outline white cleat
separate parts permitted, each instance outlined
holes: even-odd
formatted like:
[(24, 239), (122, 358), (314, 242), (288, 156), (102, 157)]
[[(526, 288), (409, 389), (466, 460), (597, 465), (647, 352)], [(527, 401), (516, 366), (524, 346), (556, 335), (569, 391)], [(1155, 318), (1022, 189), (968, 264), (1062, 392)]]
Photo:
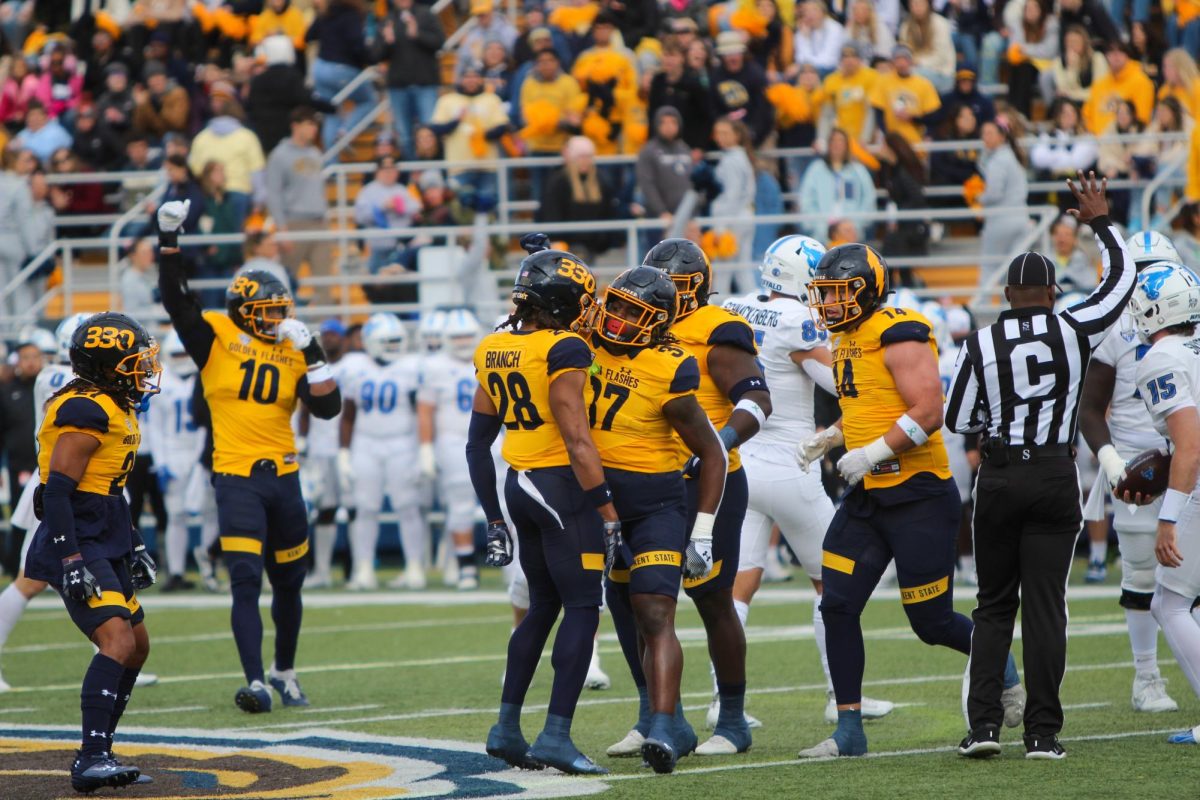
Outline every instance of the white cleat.
[(326, 575), (320, 575), (316, 573), (309, 573), (304, 580), (303, 590), (325, 589), (332, 587), (332, 581), (330, 577)]
[[(861, 715), (863, 719), (878, 719), (888, 715), (894, 710), (895, 704), (890, 701), (880, 700), (862, 696), (861, 701)], [(827, 724), (836, 724), (838, 720), (837, 704), (832, 692), (829, 692), (826, 706), (824, 712), (824, 719)]]
[(369, 571), (356, 571), (352, 576), (351, 580), (345, 584), (345, 589), (352, 592), (373, 591), (378, 589), (378, 578), (373, 570)]
[(611, 681), (608, 675), (602, 669), (599, 661), (598, 654), (594, 648), (585, 682), (584, 687), (591, 690), (608, 690), (611, 686)]
[(1166, 687), (1167, 682), (1157, 671), (1153, 673), (1138, 673), (1135, 677), (1132, 689), (1132, 707), (1137, 711), (1152, 713), (1174, 712), (1178, 710), (1178, 704), (1167, 694)]
[(641, 756), (642, 750), (642, 746), (645, 740), (644, 736), (634, 728), (622, 740), (609, 747), (606, 751), (607, 756), (615, 758)]
[(404, 581), (404, 588), (415, 591), (424, 590), (427, 585), (427, 580), (426, 575), (422, 567), (418, 564), (414, 563), (410, 563), (405, 569), (403, 577)]
[(159, 681), (159, 677), (153, 673), (140, 672), (135, 680), (135, 687), (142, 688), (157, 685)]
[(735, 755), (739, 752), (736, 746), (730, 741), (722, 735), (714, 735), (706, 741), (698, 746), (694, 752), (698, 756), (710, 756)]
[(806, 759), (809, 758), (835, 758), (841, 755), (839, 747), (834, 739), (829, 738), (822, 741), (813, 747), (803, 750), (798, 753), (798, 758)]
[(0, 693), (7, 692), (11, 690), (11, 686), (0, 676)]
[[(714, 730), (717, 725), (720, 713), (720, 704), (719, 695), (715, 693), (714, 694), (707, 712), (705, 723), (707, 729)], [(762, 728), (763, 724), (760, 720), (744, 712), (744, 716), (747, 726), (752, 729)]]
[(1004, 726), (1011, 728), (1016, 727), (1022, 723), (1026, 701), (1026, 692), (1021, 683), (1002, 691), (1001, 700), (1004, 712)]
[(479, 579), (477, 573), (466, 572), (462, 572), (457, 580), (456, 591), (474, 591), (479, 589)]

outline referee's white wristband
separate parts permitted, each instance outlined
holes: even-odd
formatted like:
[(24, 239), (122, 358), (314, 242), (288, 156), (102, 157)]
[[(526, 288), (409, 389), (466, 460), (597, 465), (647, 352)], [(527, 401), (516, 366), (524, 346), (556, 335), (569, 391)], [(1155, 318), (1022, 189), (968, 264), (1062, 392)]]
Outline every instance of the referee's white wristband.
[(310, 368), (307, 373), (309, 384), (314, 384), (329, 380), (333, 380), (334, 376), (330, 368), (327, 363), (321, 363)]
[(1190, 498), (1190, 494), (1173, 489), (1168, 489), (1165, 494), (1158, 517), (1158, 521), (1168, 522), (1173, 524), (1177, 522)]
[(897, 419), (895, 424), (898, 425), (914, 444), (914, 446), (920, 446), (924, 444), (928, 441), (929, 437), (922, 427), (906, 413)]

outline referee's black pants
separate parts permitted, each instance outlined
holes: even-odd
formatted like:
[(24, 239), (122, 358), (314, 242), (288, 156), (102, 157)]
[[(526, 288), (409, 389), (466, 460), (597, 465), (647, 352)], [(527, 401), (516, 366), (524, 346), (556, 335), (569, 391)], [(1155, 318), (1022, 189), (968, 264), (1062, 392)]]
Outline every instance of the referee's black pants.
[(1003, 725), (1003, 675), (1012, 639), (1016, 612), (1020, 604), (1022, 614), (1024, 679), (1028, 695), (1024, 720), (1026, 735), (1046, 736), (1060, 732), (1064, 720), (1059, 691), (1066, 664), (1066, 584), (1082, 520), (1077, 469), (1070, 455), (1022, 460), (1019, 452), (1003, 467), (985, 460), (978, 473), (973, 523), (978, 590), (969, 670), (968, 719), (972, 731), (984, 725)]

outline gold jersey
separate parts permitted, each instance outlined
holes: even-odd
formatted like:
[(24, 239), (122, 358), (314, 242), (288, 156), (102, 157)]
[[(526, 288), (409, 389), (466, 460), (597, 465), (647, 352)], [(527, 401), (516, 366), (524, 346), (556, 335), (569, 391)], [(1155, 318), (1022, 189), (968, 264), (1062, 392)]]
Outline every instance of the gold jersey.
[(539, 468), (569, 466), (569, 458), (556, 421), (550, 407), (550, 386), (556, 379), (569, 372), (588, 369), (592, 362), (592, 353), (585, 341), (575, 333), (551, 330), (497, 332), (485, 337), (476, 350), (474, 361), (477, 381), (493, 402), (505, 430), (501, 455), (510, 466), (518, 471)]
[[(863, 447), (886, 433), (908, 409), (884, 360), (884, 347), (906, 341), (926, 342), (937, 362), (937, 347), (930, 335), (933, 326), (919, 313), (910, 309), (882, 308), (853, 330), (831, 333), (834, 378), (843, 417), (843, 427), (847, 450)], [(940, 430), (931, 435), (925, 444), (912, 448), (877, 465), (864, 479), (865, 489), (896, 487), (918, 473), (930, 473), (940, 478), (952, 476)]]
[[(671, 331), (681, 347), (696, 359), (700, 375), (697, 399), (715, 428), (719, 430), (728, 422), (735, 406), (717, 386), (709, 373), (708, 356), (715, 345), (728, 345), (742, 349), (753, 355), (757, 355), (753, 329), (744, 318), (732, 311), (718, 306), (704, 305), (672, 327)], [(740, 456), (735, 448), (729, 455), (729, 473), (740, 468)], [(682, 451), (685, 462), (691, 453), (677, 436), (675, 445)]]
[(139, 423), (135, 411), (125, 411), (108, 395), (95, 390), (69, 390), (54, 397), (48, 402), (38, 438), (40, 481), (45, 484), (50, 474), (51, 457), (58, 438), (65, 433), (82, 433), (98, 440), (101, 446), (93, 453), (77, 486), (77, 491), (103, 495), (120, 496), (134, 464), (141, 439)]
[(299, 468), (291, 419), (297, 403), (300, 381), (306, 378), (307, 370), (303, 355), (288, 343), (276, 344), (263, 341), (244, 332), (224, 312), (210, 311), (202, 315), (213, 331), (214, 339), (209, 356), (200, 372), (205, 397), (211, 412), (214, 448), (212, 469), (216, 473), (249, 476), (255, 463), (263, 459), (272, 461), (280, 475), (293, 473)]
[(639, 473), (668, 473), (680, 470), (688, 457), (678, 448), (675, 431), (663, 413), (663, 407), (673, 399), (695, 394), (701, 381), (696, 359), (675, 345), (647, 346), (613, 354), (601, 346), (597, 346), (585, 396), (593, 438), (604, 466)]

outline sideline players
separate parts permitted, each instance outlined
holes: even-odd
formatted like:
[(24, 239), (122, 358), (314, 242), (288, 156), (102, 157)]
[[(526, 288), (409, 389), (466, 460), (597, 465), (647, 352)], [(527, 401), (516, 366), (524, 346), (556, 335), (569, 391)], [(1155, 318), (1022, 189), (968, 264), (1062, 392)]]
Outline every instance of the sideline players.
[[(1103, 516), (1104, 498), (1124, 475), (1126, 461), (1151, 448), (1166, 449), (1166, 441), (1156, 430), (1137, 380), (1139, 364), (1151, 347), (1139, 339), (1135, 320), (1127, 308), (1118, 324), (1112, 327), (1092, 357), (1083, 386), (1079, 428), (1102, 466), (1087, 504), (1090, 517)], [(1165, 712), (1178, 710), (1176, 702), (1166, 693), (1166, 682), (1159, 672), (1157, 655), (1158, 625), (1150, 611), (1155, 587), (1155, 535), (1161, 499), (1142, 506), (1113, 496), (1113, 524), (1118, 536), (1122, 568), (1120, 604), (1124, 609), (1135, 669), (1130, 703), (1136, 711)], [(1145, 231), (1132, 235), (1126, 245), (1139, 274), (1155, 263), (1182, 263), (1171, 241), (1157, 232)], [(1107, 538), (1107, 519), (1103, 529)]]
[[(756, 359), (757, 352), (752, 328), (738, 314), (708, 303), (713, 284), (712, 268), (707, 257), (697, 245), (685, 239), (667, 239), (657, 244), (646, 255), (642, 264), (666, 271), (677, 287), (678, 312), (670, 331), (681, 348), (696, 357), (701, 377), (697, 398), (729, 454), (725, 493), (710, 537), (696, 537), (699, 530), (694, 524), (701, 483), (693, 477), (686, 481), (692, 543), (701, 548), (711, 548), (712, 570), (702, 577), (685, 577), (684, 590), (693, 600), (705, 626), (711, 659), (716, 675), (720, 710), (713, 737), (696, 751), (699, 756), (742, 752), (749, 747), (751, 736), (744, 712), (746, 643), (743, 627), (733, 604), (733, 586), (738, 570), (741, 531), (748, 501), (746, 476), (735, 448), (748, 440), (763, 427), (772, 409), (771, 398)], [(694, 476), (693, 464), (684, 473)]]
[[(808, 575), (817, 594), (812, 609), (814, 636), (827, 684), (826, 723), (836, 724), (837, 712), (826, 649), (824, 623), (820, 612), (821, 592), (821, 544), (835, 509), (822, 483), (820, 471), (801, 470), (794, 456), (795, 444), (814, 435), (814, 393), (817, 386), (835, 394), (827, 332), (817, 326), (801, 296), (807, 297), (805, 286), (827, 248), (808, 236), (792, 235), (778, 239), (767, 248), (760, 268), (762, 285), (770, 294), (727, 299), (724, 307), (744, 317), (753, 329), (765, 378), (770, 387), (774, 411), (759, 433), (739, 449), (749, 488), (748, 507), (742, 529), (739, 569), (733, 590), (734, 606), (744, 626), (752, 599), (760, 587), (773, 523), (778, 525), (782, 535)], [(879, 718), (893, 711), (894, 703), (863, 697), (863, 718)], [(707, 714), (712, 728), (720, 712), (716, 696)]]
[[(221, 547), (230, 575), (232, 597), (231, 626), (247, 684), (235, 694), (236, 706), (250, 713), (271, 711), (272, 697), (263, 679), (267, 676), (286, 707), (309, 704), (295, 676), (294, 664), (302, 618), (301, 592), (308, 549), (307, 512), (301, 492), (291, 417), (297, 403), (303, 401), (315, 417), (330, 418), (341, 409), (341, 397), (320, 345), (303, 323), (292, 318), (294, 303), (288, 288), (268, 272), (250, 269), (235, 276), (226, 293), (226, 312), (203, 312), (195, 296), (189, 293), (177, 241), (179, 229), (187, 215), (188, 202), (169, 201), (158, 209), (160, 256), (159, 289), (164, 306), (189, 355), (196, 362), (211, 418), (213, 441), (213, 481), (218, 509)], [(271, 611), (275, 629), (275, 656), (269, 676), (264, 674), (262, 655), (263, 626), (258, 606), (264, 568), (273, 590)]]
[(155, 566), (131, 521), (124, 490), (141, 438), (136, 412), (148, 395), (158, 392), (158, 346), (140, 324), (124, 314), (105, 312), (91, 317), (73, 333), (70, 358), (76, 377), (50, 398), (39, 434), (39, 468), (41, 480), (34, 506), (41, 520), (25, 562), (26, 575), (56, 587), (73, 622), (98, 648), (86, 672), (81, 689), (82, 743), (71, 768), (71, 785), (81, 793), (107, 786), (118, 787), (139, 781), (140, 769), (119, 763), (111, 754), (113, 734), (129, 700), (138, 674), (149, 653), (149, 639), (136, 593), (155, 583)]
[[(590, 324), (596, 359), (588, 375), (589, 422), (621, 522), (621, 530), (606, 541), (608, 603), (624, 653), (640, 695), (639, 723), (630, 734), (643, 737), (639, 753), (659, 773), (671, 773), (677, 760), (696, 748), (696, 735), (683, 716), (679, 695), (684, 656), (675, 632), (675, 614), (681, 576), (703, 579), (714, 565), (688, 544), (687, 490), (680, 470), (692, 452), (700, 456), (697, 508), (691, 532), (698, 543), (713, 527), (724, 489), (726, 462), (725, 450), (695, 396), (701, 380), (697, 360), (675, 344), (668, 332), (678, 309), (673, 281), (659, 269), (642, 266), (621, 273), (609, 287)], [(735, 753), (750, 747), (749, 736), (731, 743)], [(676, 435), (688, 449), (678, 449)]]
[[(478, 381), (466, 451), (472, 484), (488, 521), (488, 565), (505, 567), (513, 558), (512, 541), (499, 504), (491, 445), (504, 426), (503, 455), (509, 467), (505, 489), (507, 510), (515, 524), (530, 600), (528, 611), (510, 638), (499, 719), (489, 732), (486, 752), (515, 766), (537, 770), (547, 765), (572, 774), (603, 774), (608, 772), (578, 751), (570, 736), (571, 721), (585, 680), (601, 605), (605, 534), (621, 529), (590, 429), (583, 396), (593, 355), (579, 334), (594, 299), (595, 279), (588, 267), (570, 252), (545, 249), (546, 236), (531, 233), (521, 241), (529, 254), (522, 262), (511, 294), (515, 308), (507, 323), (513, 330), (501, 330), (484, 338), (474, 355)], [(560, 610), (564, 612), (553, 647), (554, 676), (545, 727), (531, 748), (520, 728), (521, 710), (533, 675)]]
[[(830, 249), (821, 260), (807, 290), (816, 321), (832, 334), (833, 373), (842, 415), (840, 423), (800, 444), (797, 455), (802, 465), (815, 462), (844, 441), (848, 451), (838, 462), (838, 471), (851, 486), (826, 533), (822, 556), (824, 592), (821, 605), (838, 713), (837, 727), (831, 737), (799, 753), (801, 758), (865, 755), (868, 743), (862, 726), (861, 691), (865, 660), (860, 615), (889, 561), (895, 559), (903, 606), (913, 630), (926, 644), (940, 644), (969, 655), (972, 622), (953, 610), (952, 589), (960, 503), (940, 433), (943, 421), (943, 399), (936, 347), (929, 322), (916, 310), (883, 307), (888, 290), (888, 269), (880, 254), (864, 244), (849, 244)], [(1019, 714), (1009, 715), (1019, 686), (1011, 657), (1005, 681), (1006, 722), (1019, 723)]]

